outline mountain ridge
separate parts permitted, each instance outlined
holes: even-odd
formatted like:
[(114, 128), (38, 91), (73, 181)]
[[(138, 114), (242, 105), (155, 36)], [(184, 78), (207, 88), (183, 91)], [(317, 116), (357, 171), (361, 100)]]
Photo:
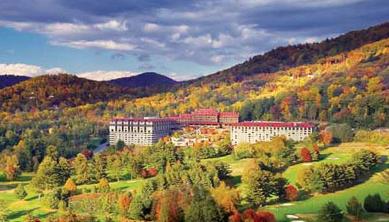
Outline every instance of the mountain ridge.
[(153, 72), (145, 72), (134, 76), (118, 78), (107, 81), (107, 82), (124, 87), (147, 87), (160, 86), (164, 87), (166, 86), (170, 86), (180, 83), (170, 78), (161, 74)]
[(191, 84), (200, 85), (204, 83), (230, 82), (241, 81), (246, 78), (259, 73), (272, 73), (277, 71), (295, 67), (300, 65), (311, 64), (316, 62), (322, 58), (335, 55), (343, 52), (347, 52), (367, 44), (384, 39), (389, 37), (389, 22), (385, 22), (368, 28), (347, 32), (339, 36), (316, 43), (309, 43), (278, 47), (263, 54), (257, 55), (241, 63), (215, 73), (191, 80), (185, 81), (186, 85)]
[(26, 76), (15, 75), (11, 74), (7, 74), (3, 75), (0, 75), (0, 89), (11, 86), (26, 80), (30, 79), (30, 77)]

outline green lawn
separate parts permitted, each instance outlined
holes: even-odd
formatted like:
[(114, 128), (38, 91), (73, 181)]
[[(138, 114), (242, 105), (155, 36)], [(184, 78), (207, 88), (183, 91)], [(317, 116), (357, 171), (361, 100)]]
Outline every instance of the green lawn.
[[(319, 194), (304, 200), (288, 203), (271, 205), (264, 208), (264, 209), (272, 211), (276, 216), (278, 221), (289, 221), (285, 216), (289, 214), (295, 215), (306, 214), (316, 214), (322, 205), (331, 200), (337, 204), (344, 210), (347, 202), (352, 196), (356, 196), (361, 201), (369, 194), (379, 193), (387, 200), (389, 200), (389, 184), (384, 184), (379, 181), (376, 174), (363, 183), (335, 193), (325, 194)], [(361, 149), (367, 149), (372, 150), (382, 155), (388, 156), (389, 150), (387, 150), (385, 146), (365, 143), (346, 143), (327, 148), (321, 152), (322, 159), (319, 161), (311, 163), (302, 163), (291, 166), (282, 174), (290, 183), (295, 184), (298, 172), (302, 169), (311, 165), (326, 163), (334, 163), (339, 164), (344, 163), (350, 160), (352, 154)], [(244, 192), (244, 188), (241, 184), (240, 178), (246, 165), (251, 160), (249, 159), (235, 160), (231, 155), (227, 156), (203, 160), (204, 162), (209, 161), (222, 161), (229, 164), (232, 170), (232, 178), (226, 182), (236, 187), (242, 192)], [(370, 214), (368, 220), (369, 221), (389, 221), (389, 215)], [(379, 172), (389, 168), (389, 161), (386, 162), (375, 169), (375, 172)], [(386, 220), (383, 219), (387, 216)]]
[[(0, 201), (5, 201), (7, 208), (8, 218), (10, 222), (22, 222), (27, 215), (30, 214), (37, 217), (41, 219), (45, 219), (52, 214), (56, 214), (58, 210), (53, 210), (46, 207), (42, 201), (38, 199), (38, 194), (31, 189), (27, 185), (25, 188), (29, 195), (23, 200), (19, 200), (14, 193), (14, 189), (18, 183), (28, 183), (32, 176), (32, 174), (23, 174), (17, 181), (7, 182), (0, 182)], [(111, 188), (115, 190), (125, 190), (129, 191), (134, 190), (138, 190), (145, 181), (146, 180), (130, 180), (124, 181), (114, 182), (110, 183)], [(78, 186), (78, 189), (81, 190), (85, 188), (91, 188), (92, 186), (96, 186), (96, 184), (89, 185)]]
[[(276, 216), (278, 221), (288, 221), (285, 216), (289, 214), (295, 215), (298, 214), (313, 214), (317, 213), (321, 206), (331, 200), (344, 210), (347, 202), (353, 195), (361, 201), (369, 194), (379, 193), (385, 200), (389, 200), (389, 184), (382, 183), (378, 178), (377, 173), (389, 168), (389, 160), (385, 162), (374, 169), (375, 173), (363, 183), (344, 190), (333, 193), (325, 194), (318, 194), (305, 200), (294, 202), (267, 206), (265, 209), (272, 211)], [(330, 163), (343, 163), (348, 161), (353, 153), (362, 148), (374, 150), (381, 155), (387, 156), (389, 151), (384, 147), (376, 145), (361, 143), (347, 143), (334, 147), (328, 148), (321, 153), (325, 158), (320, 161), (311, 164)], [(306, 162), (289, 167), (283, 174), (291, 183), (295, 183), (296, 181), (297, 172), (305, 167), (309, 166)], [(389, 215), (387, 215), (386, 220), (384, 220), (385, 215), (379, 215), (376, 219), (381, 221), (389, 221)], [(367, 221), (375, 221), (374, 217), (377, 215), (370, 215), (371, 216)]]

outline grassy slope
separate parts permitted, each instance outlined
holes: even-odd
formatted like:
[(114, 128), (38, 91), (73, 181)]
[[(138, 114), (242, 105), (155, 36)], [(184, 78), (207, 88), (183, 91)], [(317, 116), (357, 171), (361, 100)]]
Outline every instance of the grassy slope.
[[(7, 205), (8, 219), (12, 222), (23, 222), (26, 215), (31, 214), (41, 219), (45, 219), (50, 215), (59, 213), (58, 211), (47, 208), (43, 202), (38, 198), (38, 194), (34, 191), (28, 186), (25, 187), (29, 195), (23, 200), (19, 200), (14, 193), (14, 189), (18, 183), (28, 183), (31, 178), (32, 174), (22, 174), (21, 181), (7, 182), (0, 182), (0, 201), (4, 201)], [(130, 181), (126, 181), (114, 182), (110, 183), (111, 188), (118, 190), (138, 190), (145, 180), (132, 180)], [(78, 189), (81, 190), (85, 188), (90, 188), (96, 185), (92, 184), (93, 185), (88, 185), (78, 186)]]
[[(347, 202), (352, 196), (356, 196), (361, 201), (369, 194), (379, 193), (387, 200), (389, 200), (389, 184), (384, 184), (379, 181), (377, 173), (389, 168), (389, 159), (386, 162), (375, 169), (376, 174), (375, 174), (363, 183), (344, 190), (333, 193), (325, 194), (319, 194), (307, 199), (291, 203), (270, 205), (264, 208), (264, 209), (272, 211), (276, 216), (278, 221), (288, 221), (285, 215), (292, 214), (313, 214), (317, 213), (321, 206), (329, 201), (333, 201), (344, 210)], [(386, 150), (384, 146), (364, 143), (346, 143), (338, 146), (328, 148), (322, 152), (324, 159), (313, 164), (328, 163), (343, 163), (348, 161), (353, 153), (361, 149), (369, 149), (377, 152), (382, 155), (389, 156), (389, 150)], [(225, 162), (231, 165), (233, 178), (232, 182), (241, 192), (245, 190), (240, 183), (240, 177), (246, 164), (249, 160), (248, 159), (238, 160), (234, 160), (231, 155), (223, 157), (210, 159), (211, 160), (217, 160)], [(283, 174), (293, 185), (296, 182), (297, 172), (302, 169), (311, 165), (306, 163), (301, 163), (288, 168)], [(375, 215), (371, 214), (369, 217), (369, 221), (375, 221), (374, 217), (378, 220), (389, 221), (389, 216), (381, 215)], [(383, 220), (384, 217), (388, 220)]]

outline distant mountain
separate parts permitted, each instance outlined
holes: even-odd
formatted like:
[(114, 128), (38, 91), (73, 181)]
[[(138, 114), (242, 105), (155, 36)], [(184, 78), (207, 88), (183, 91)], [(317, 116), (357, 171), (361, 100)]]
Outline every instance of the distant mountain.
[(59, 74), (57, 75), (45, 75), (28, 79), (12, 86), (0, 89), (0, 110), (12, 112), (17, 111), (29, 111), (35, 109), (53, 109), (61, 107), (71, 107), (90, 103), (94, 103), (107, 100), (121, 98), (136, 98), (134, 97), (144, 96), (145, 92), (139, 92), (135, 90), (114, 85), (109, 83), (90, 80), (67, 74)]
[(178, 82), (166, 76), (153, 72), (147, 72), (134, 76), (115, 79), (108, 81), (110, 83), (120, 86), (125, 87), (136, 88), (143, 87), (141, 88), (152, 87), (161, 87), (172, 86), (178, 83)]
[(380, 25), (374, 26), (364, 30), (352, 31), (340, 36), (317, 43), (305, 44), (300, 44), (291, 46), (279, 47), (264, 54), (255, 56), (247, 61), (222, 71), (206, 76), (197, 79), (186, 81), (184, 85), (191, 84), (199, 85), (206, 84), (216, 84), (225, 82), (230, 83), (242, 81), (254, 75), (262, 73), (271, 73), (291, 68), (302, 65), (315, 63), (321, 59), (326, 57), (335, 55), (353, 50), (370, 43), (384, 39), (389, 37), (389, 21)]
[(18, 83), (29, 79), (30, 77), (25, 76), (7, 75), (0, 75), (0, 89), (17, 84)]

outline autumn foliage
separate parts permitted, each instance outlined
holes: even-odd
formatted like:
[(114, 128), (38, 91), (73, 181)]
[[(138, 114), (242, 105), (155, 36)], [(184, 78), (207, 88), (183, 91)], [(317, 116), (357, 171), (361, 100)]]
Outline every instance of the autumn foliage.
[(312, 157), (310, 152), (309, 149), (304, 147), (304, 148), (301, 149), (300, 154), (301, 158), (303, 162), (310, 162), (312, 161)]
[(285, 187), (285, 199), (290, 201), (294, 201), (298, 199), (299, 193), (299, 192), (295, 186), (294, 188), (294, 186), (290, 184)]
[(77, 187), (74, 181), (70, 178), (66, 181), (66, 182), (64, 186), (64, 189), (70, 192), (71, 193), (73, 193), (77, 191)]
[(320, 133), (320, 138), (324, 145), (328, 145), (331, 144), (332, 140), (333, 140), (333, 136), (331, 132), (329, 131), (323, 131), (321, 132)]
[(121, 194), (118, 199), (118, 205), (120, 213), (124, 215), (127, 213), (131, 203), (132, 198), (130, 194), (123, 193), (125, 194)]
[(232, 222), (243, 222), (247, 221), (254, 222), (276, 222), (275, 216), (270, 212), (264, 211), (260, 211), (256, 212), (252, 209), (251, 208), (246, 210), (241, 214), (237, 213), (235, 213), (229, 217), (229, 221)]
[(141, 172), (141, 176), (144, 178), (148, 178), (153, 177), (157, 175), (158, 175), (158, 170), (155, 168), (149, 168), (147, 169), (142, 169)]

